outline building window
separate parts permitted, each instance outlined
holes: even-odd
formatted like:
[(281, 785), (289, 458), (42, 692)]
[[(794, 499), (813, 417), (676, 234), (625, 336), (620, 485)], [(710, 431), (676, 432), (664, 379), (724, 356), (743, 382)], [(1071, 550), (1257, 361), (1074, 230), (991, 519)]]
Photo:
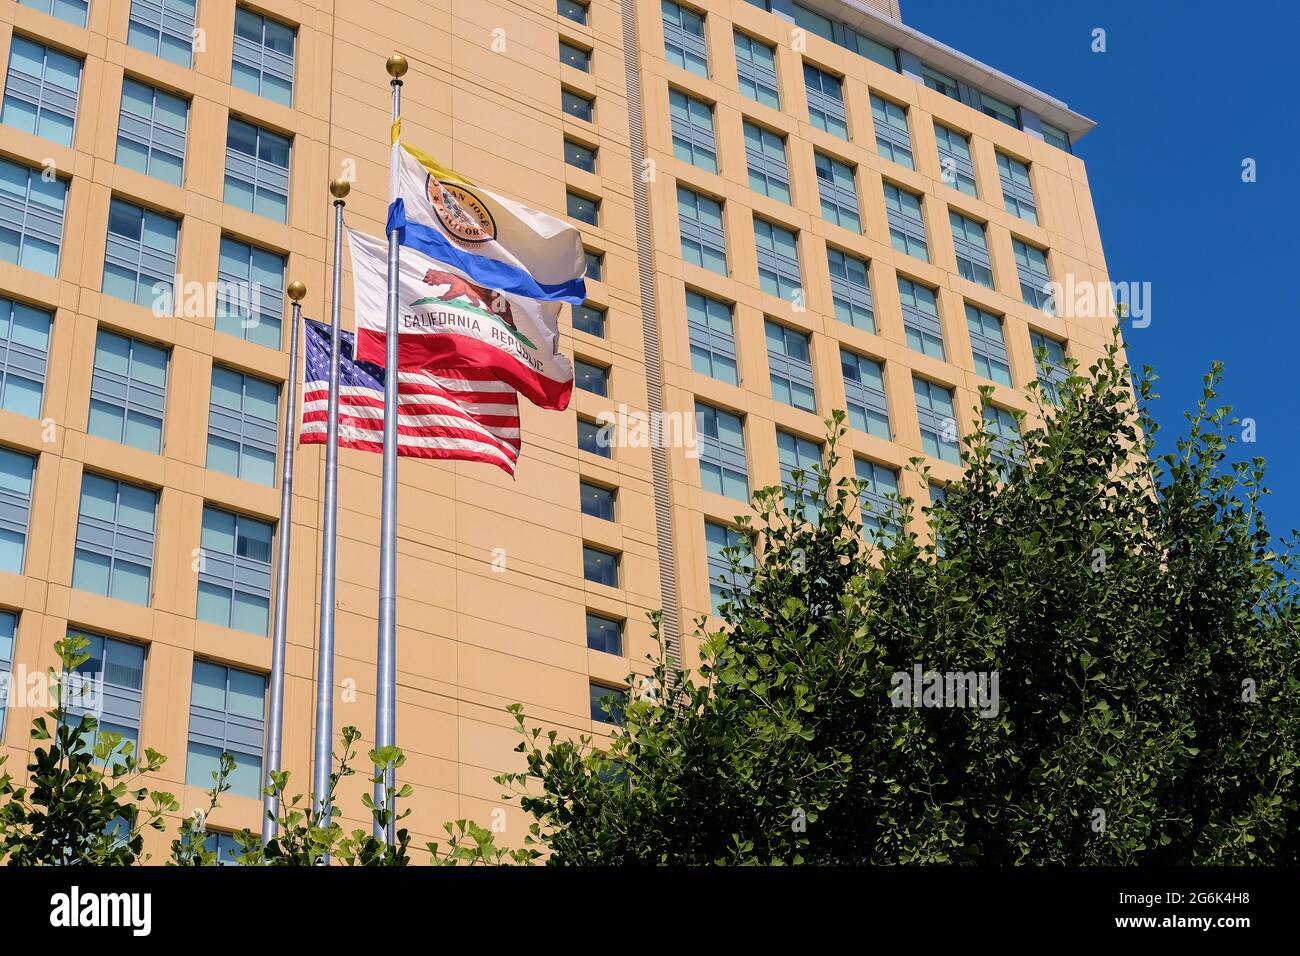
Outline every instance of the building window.
[(290, 138), (231, 117), (228, 126), (224, 198), (226, 202), (240, 209), (258, 214), (282, 223), (287, 221), (290, 168)]
[(940, 160), (942, 181), (947, 185), (974, 198), (978, 196), (969, 137), (937, 122), (934, 125), (938, 153)]
[(814, 471), (822, 464), (822, 453), (820, 445), (813, 441), (778, 429), (777, 434), (778, 458), (780, 466), (781, 482), (785, 490), (785, 508), (790, 515), (801, 514), (805, 521), (815, 524), (820, 510), (820, 505), (817, 495), (818, 478)]
[(587, 645), (589, 649), (620, 656), (623, 654), (623, 633), (624, 625), (621, 621), (587, 611), (586, 622)]
[(827, 221), (854, 232), (861, 232), (861, 223), (856, 188), (854, 167), (820, 153), (815, 153), (815, 166), (819, 184), (822, 215)]
[(901, 188), (889, 182), (884, 182), (884, 191), (892, 246), (896, 250), (924, 261), (929, 262), (921, 196)]
[(984, 378), (1008, 386), (1012, 384), (1007, 350), (1005, 345), (1002, 322), (999, 317), (967, 303), (965, 309), (976, 372)]
[(696, 401), (697, 432), (701, 483), (703, 490), (744, 502), (749, 501), (749, 492), (743, 422), (742, 417)]
[[(752, 543), (748, 535), (728, 526), (705, 520), (706, 564), (710, 589), (710, 610), (715, 615), (720, 615), (723, 602), (734, 599), (748, 590), (752, 576), (753, 564)], [(738, 564), (733, 568), (732, 555), (737, 558)]]
[(665, 59), (670, 63), (703, 77), (708, 77), (708, 64), (703, 15), (669, 0), (662, 0), (662, 9), (665, 49)]
[(991, 404), (986, 404), (983, 409), (983, 419), (986, 430), (991, 437), (991, 456), (1001, 475), (1006, 478), (1022, 459), (1019, 425), (1014, 414), (1008, 410)]
[(950, 389), (924, 379), (914, 376), (913, 381), (923, 451), (932, 457), (955, 464), (960, 464), (961, 460), (957, 434), (953, 395)]
[(941, 325), (938, 313), (936, 290), (900, 275), (897, 280), (906, 339), (909, 347), (926, 355), (941, 359), (945, 356)]
[(577, 421), (577, 443), (579, 450), (606, 458), (612, 458), (612, 450), (610, 441), (605, 431), (605, 426), (580, 417)]
[(131, 0), (127, 44), (185, 68), (191, 68), (193, 38), (196, 25), (196, 0)]
[(744, 134), (749, 181), (750, 187), (757, 192), (786, 203), (791, 201), (785, 137), (748, 121), (744, 121)]
[(984, 224), (971, 219), (950, 209), (950, 223), (958, 272), (961, 277), (990, 289), (994, 286), (992, 271)]
[(595, 172), (596, 164), (597, 148), (588, 146), (566, 138), (564, 142), (564, 157), (567, 164), (587, 172)]
[(972, 94), (973, 104), (984, 113), (1016, 128), (1020, 128), (1019, 115), (1016, 107), (981, 91), (974, 90)]
[(580, 496), (581, 510), (584, 515), (600, 518), (604, 520), (613, 521), (616, 495), (616, 490), (584, 481), (580, 481)]
[(585, 580), (611, 587), (619, 587), (619, 557), (616, 553), (592, 546), (583, 544), (583, 567)]
[(696, 372), (733, 385), (738, 385), (737, 354), (732, 309), (729, 304), (688, 289), (685, 294), (692, 367)]
[(888, 547), (893, 544), (901, 530), (896, 518), (897, 498), (899, 492), (898, 471), (865, 459), (855, 459), (856, 478), (862, 483), (859, 499), (863, 529), (868, 541), (880, 547)]
[(88, 0), (18, 0), (19, 4), (59, 18), (76, 26), (84, 28), (87, 23)]
[(589, 682), (590, 717), (593, 721), (621, 726), (624, 721), (624, 713), (627, 701), (627, 692), (593, 682)]
[(785, 404), (815, 413), (816, 407), (809, 335), (767, 319), (765, 324), (769, 371), (772, 397)]
[(239, 6), (236, 11), (231, 83), (235, 86), (287, 106), (292, 103), (295, 57), (295, 29)]
[(74, 555), (72, 588), (147, 606), (150, 602), (150, 584), (158, 492), (90, 473), (84, 473)]
[[(204, 851), (216, 855), (216, 866), (240, 866), (239, 859), (242, 851), (234, 835), (226, 832), (209, 830), (204, 840)], [(212, 789), (210, 783), (207, 789)]]
[(857, 32), (844, 23), (837, 20), (833, 20), (797, 3), (794, 6), (795, 23), (799, 26), (825, 39), (874, 61), (892, 70), (897, 70), (897, 54), (894, 49)]
[(892, 437), (881, 363), (843, 348), (841, 352), (841, 362), (846, 398), (849, 426), (889, 441)]
[[(75, 727), (82, 717), (89, 715), (98, 720), (94, 737), (83, 736), (82, 745), (92, 751), (104, 733), (114, 733), (133, 744), (138, 754), (146, 649), (142, 645), (73, 630), (70, 634), (82, 637), (90, 643), (84, 652), (90, 657), (73, 671), (87, 678), (103, 681), (102, 691), (98, 695), (97, 710), (93, 712), (79, 705), (83, 698), (75, 692), (67, 695), (68, 726)], [(124, 756), (119, 749), (111, 763), (118, 763)]]
[(15, 34), (13, 35), (0, 119), (1, 123), (66, 146), (72, 146), (77, 111), (82, 62), (78, 59)]
[(202, 562), (200, 566), (196, 618), (202, 621), (260, 636), (267, 636), (272, 578), (272, 542), (274, 530), (272, 524), (207, 505), (204, 509), (201, 536)]
[(13, 574), (22, 574), (31, 507), (35, 458), (7, 448), (0, 447), (0, 571)]
[(874, 310), (867, 262), (833, 247), (828, 247), (827, 252), (833, 301), (837, 320), (875, 334)]
[(593, 122), (594, 116), (594, 97), (589, 97), (574, 91), (562, 88), (562, 112), (586, 122)]
[(182, 184), (187, 139), (188, 105), (186, 100), (126, 77), (123, 82), (116, 155), (117, 164), (177, 186)]
[(805, 62), (804, 69), (806, 94), (808, 102), (810, 123), (817, 128), (847, 140), (848, 136), (847, 120), (841, 79)]
[(584, 250), (585, 266), (585, 277), (597, 281), (603, 281), (604, 254), (600, 252), (591, 250)]
[(6, 723), (7, 697), (14, 654), (14, 645), (16, 636), (17, 616), (10, 611), (0, 611), (0, 674), (4, 677), (0, 681), (0, 742), (3, 742)]
[(774, 48), (737, 30), (734, 34), (739, 88), (741, 93), (749, 99), (774, 109), (780, 109), (780, 100)]
[(1008, 212), (1035, 225), (1039, 223), (1031, 179), (1028, 165), (999, 151), (996, 153), (1005, 207)]
[(266, 679), (261, 675), (197, 659), (193, 663), (192, 690), (185, 781), (187, 785), (206, 790), (214, 787), (214, 775), (219, 769), (221, 753), (229, 752), (235, 760), (235, 769), (227, 779), (233, 795), (257, 799), (265, 785), (262, 773)]
[(244, 242), (223, 236), (221, 240), (215, 322), (216, 330), (277, 350), (281, 348), (281, 331), (283, 319), (286, 259), (281, 255), (261, 249)]
[(602, 396), (608, 396), (609, 380), (609, 369), (581, 359), (574, 358), (574, 385), (578, 389)]
[(718, 168), (713, 116), (713, 109), (711, 105), (677, 90), (669, 91), (674, 156), (679, 159), (711, 173), (716, 173)]
[(559, 58), (561, 63), (585, 73), (591, 73), (591, 51), (560, 39), (559, 44)]
[(906, 108), (872, 93), (871, 97), (873, 120), (875, 128), (877, 149), (880, 156), (909, 169), (914, 169), (914, 161), (910, 137)]
[(1059, 404), (1061, 399), (1060, 390), (1062, 385), (1069, 377), (1069, 371), (1067, 367), (1064, 343), (1031, 329), (1030, 334), (1031, 345), (1034, 351), (1038, 380), (1041, 393), (1053, 404)]
[(87, 429), (89, 434), (156, 454), (161, 453), (165, 404), (168, 355), (163, 349), (101, 329), (97, 336)]
[(40, 172), (0, 157), (0, 260), (50, 276), (57, 276), (67, 193), (67, 182), (59, 178), (46, 182)]
[(728, 270), (722, 207), (720, 202), (679, 185), (678, 192), (679, 225), (681, 237), (682, 257), (687, 262), (710, 270), (725, 276)]
[(956, 80), (928, 66), (923, 66), (923, 81), (925, 86), (953, 99), (961, 101), (960, 90)]
[(796, 233), (760, 217), (754, 216), (754, 226), (760, 284), (763, 291), (791, 302), (796, 301), (796, 297), (802, 294), (802, 284)]
[(588, 304), (572, 306), (572, 322), (574, 329), (596, 337), (605, 338), (606, 309)]
[(581, 195), (570, 191), (566, 193), (567, 213), (570, 217), (593, 226), (598, 224), (599, 216), (600, 200)]
[(1041, 130), (1045, 141), (1054, 146), (1067, 152), (1071, 151), (1069, 135), (1063, 130), (1049, 124), (1040, 121)]
[(589, 13), (588, 4), (577, 0), (557, 0), (557, 14), (581, 25), (587, 25)]
[(178, 246), (179, 220), (114, 197), (110, 205), (107, 242), (102, 287), (104, 293), (149, 309), (158, 317), (170, 317), (173, 313), (173, 292)]
[(41, 415), (44, 383), (47, 369), (50, 333), (53, 317), (49, 312), (0, 296), (0, 409), (35, 418)]
[(1014, 236), (1012, 242), (1022, 295), (1024, 302), (1049, 314), (1054, 314), (1054, 307), (1049, 286), (1051, 281), (1048, 267), (1046, 251), (1030, 245)]
[(275, 484), (279, 385), (215, 365), (212, 370), (210, 412), (206, 468), (268, 486)]

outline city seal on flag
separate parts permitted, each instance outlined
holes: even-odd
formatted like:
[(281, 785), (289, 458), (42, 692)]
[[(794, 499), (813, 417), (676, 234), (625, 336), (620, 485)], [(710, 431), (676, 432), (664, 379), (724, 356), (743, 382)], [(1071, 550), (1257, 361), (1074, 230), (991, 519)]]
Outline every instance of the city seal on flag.
[(428, 197), (438, 218), (451, 237), (466, 243), (480, 243), (496, 240), (496, 226), (490, 211), (480, 199), (462, 185), (444, 183), (431, 174), (427, 176), (426, 188)]

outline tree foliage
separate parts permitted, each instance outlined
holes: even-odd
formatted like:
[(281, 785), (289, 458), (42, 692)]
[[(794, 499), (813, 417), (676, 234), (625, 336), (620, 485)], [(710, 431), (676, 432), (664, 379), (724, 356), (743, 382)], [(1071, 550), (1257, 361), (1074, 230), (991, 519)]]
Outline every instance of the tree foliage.
[[(515, 707), (527, 769), (500, 778), (534, 819), (527, 843), (551, 864), (849, 863), (1122, 864), (1296, 863), (1300, 850), (1298, 614), (1290, 545), (1276, 553), (1260, 511), (1264, 462), (1229, 463), (1232, 412), (1216, 403), (1217, 365), (1174, 453), (1154, 455), (1157, 426), (1147, 412), (1155, 377), (1146, 369), (1134, 390), (1117, 341), (1084, 375), (1075, 365), (1053, 401), (1029, 385), (1039, 424), (1024, 423), (1019, 449), (1008, 450), (980, 430), (964, 439), (967, 474), (925, 511), (938, 540), (904, 531), (872, 548), (858, 518), (859, 482), (833, 478), (842, 414), (829, 423), (829, 468), (807, 477), (819, 514), (813, 523), (791, 518), (781, 488), (756, 494), (758, 521), (739, 521), (754, 542), (751, 570), (733, 553), (734, 571), (748, 575), (748, 586), (733, 588), (693, 673), (656, 662), (650, 692), (628, 703), (621, 727), (604, 750), (533, 730)], [(896, 676), (924, 672), (970, 672), (999, 677), (996, 717), (970, 707), (896, 706)], [(902, 497), (897, 517), (906, 527), (918, 504)]]
[(62, 670), (48, 669), (46, 683), (52, 696), (52, 709), (32, 721), (31, 738), (43, 744), (33, 751), (26, 786), (17, 786), (4, 766), (8, 756), (0, 756), (0, 860), (10, 865), (127, 865), (142, 860), (144, 829), (164, 830), (166, 815), (180, 808), (173, 794), (142, 787), (141, 778), (160, 769), (167, 758), (149, 748), (141, 760), (133, 743), (114, 732), (100, 730), (98, 720), (90, 713), (73, 716), (68, 703), (68, 677), (90, 658), (87, 638), (72, 633), (55, 644)]

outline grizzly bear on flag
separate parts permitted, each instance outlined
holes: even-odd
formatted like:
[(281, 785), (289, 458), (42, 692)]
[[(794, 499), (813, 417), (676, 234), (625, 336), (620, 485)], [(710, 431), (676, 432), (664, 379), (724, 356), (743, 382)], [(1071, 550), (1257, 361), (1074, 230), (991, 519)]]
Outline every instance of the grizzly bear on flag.
[[(498, 295), (483, 287), (451, 273), (428, 269), (422, 281), (436, 289), (436, 297), (439, 301), (452, 302), (463, 298), (473, 307), (497, 316), (503, 320), (513, 331), (518, 331), (508, 303), (504, 296)], [(500, 308), (494, 308), (492, 304), (493, 299), (500, 304)]]

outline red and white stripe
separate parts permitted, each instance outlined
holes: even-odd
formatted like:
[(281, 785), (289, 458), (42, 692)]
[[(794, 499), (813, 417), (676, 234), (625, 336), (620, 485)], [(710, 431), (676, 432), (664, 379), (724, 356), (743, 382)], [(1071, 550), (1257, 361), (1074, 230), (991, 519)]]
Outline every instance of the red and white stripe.
[[(520, 451), (520, 422), (516, 390), (486, 372), (468, 369), (401, 372), (398, 385), (398, 452), (399, 456), (478, 461), (494, 464), (513, 476)], [(382, 388), (343, 385), (340, 391), (339, 424), (339, 446), (382, 453), (384, 408)], [(329, 381), (305, 382), (300, 442), (323, 444), (326, 439)]]

